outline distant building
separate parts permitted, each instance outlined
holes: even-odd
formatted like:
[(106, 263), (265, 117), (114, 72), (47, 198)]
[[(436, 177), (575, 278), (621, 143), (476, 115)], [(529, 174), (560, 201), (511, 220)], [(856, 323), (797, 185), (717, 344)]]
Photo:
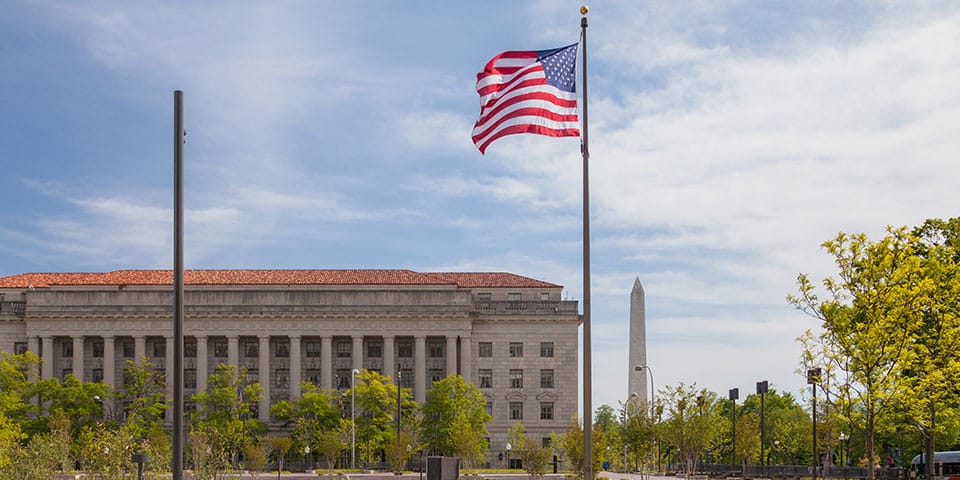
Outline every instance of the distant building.
[[(190, 395), (206, 387), (209, 374), (221, 363), (246, 366), (252, 379), (260, 381), (265, 396), (256, 407), (260, 420), (269, 421), (269, 404), (299, 396), (299, 382), (312, 382), (328, 389), (350, 389), (352, 369), (374, 370), (393, 378), (399, 365), (401, 386), (411, 389), (416, 400), (423, 403), (431, 383), (455, 372), (481, 388), (494, 419), (490, 424), (490, 462), (496, 466), (507, 441), (507, 428), (522, 421), (529, 435), (547, 440), (552, 432), (560, 432), (577, 412), (578, 380), (577, 358), (579, 317), (577, 301), (562, 301), (562, 286), (509, 273), (424, 273), (405, 270), (192, 270), (185, 273), (184, 365), (185, 403), (188, 409)], [(85, 381), (100, 381), (116, 386), (122, 384), (124, 361), (145, 355), (162, 371), (173, 364), (172, 299), (172, 271), (123, 270), (103, 273), (29, 273), (0, 278), (0, 350), (19, 353), (30, 349), (42, 357), (41, 377), (62, 379), (70, 373)]]

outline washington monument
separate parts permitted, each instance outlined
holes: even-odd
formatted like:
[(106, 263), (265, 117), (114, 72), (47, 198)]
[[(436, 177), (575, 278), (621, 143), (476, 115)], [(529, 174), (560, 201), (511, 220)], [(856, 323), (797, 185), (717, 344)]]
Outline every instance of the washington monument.
[(640, 402), (647, 402), (648, 398), (646, 377), (647, 373), (643, 367), (647, 366), (645, 324), (645, 297), (643, 287), (637, 277), (632, 289), (630, 299), (629, 359), (628, 368), (628, 385), (627, 400), (631, 399), (635, 394)]

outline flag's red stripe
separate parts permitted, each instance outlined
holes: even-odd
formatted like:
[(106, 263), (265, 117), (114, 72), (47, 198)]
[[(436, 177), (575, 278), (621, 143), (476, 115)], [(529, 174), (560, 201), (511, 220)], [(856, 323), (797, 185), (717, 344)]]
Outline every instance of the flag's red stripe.
[[(524, 74), (515, 76), (504, 82), (493, 83), (477, 89), (478, 93), (482, 97), (498, 90), (512, 89), (515, 84), (527, 81), (536, 81), (540, 84), (546, 84), (546, 80), (545, 76), (539, 75), (543, 70), (542, 65), (538, 65), (525, 67), (530, 69), (528, 72), (524, 72)], [(483, 79), (478, 79), (478, 83), (482, 80)]]
[[(517, 117), (532, 116), (558, 122), (577, 122), (578, 118), (576, 114), (560, 114), (541, 107), (527, 107), (520, 108), (501, 118), (489, 126), (485, 126), (484, 130), (473, 135), (473, 139), (475, 142), (490, 134), (490, 132), (497, 130), (503, 124)], [(475, 127), (480, 126), (479, 121)]]
[(504, 136), (516, 134), (531, 133), (554, 137), (579, 136), (580, 132), (579, 129), (554, 129), (532, 124), (521, 124), (505, 128), (498, 132), (481, 144), (477, 145), (481, 153), (485, 153), (487, 146), (494, 141)]
[(537, 58), (537, 51), (506, 51), (492, 58), (486, 65), (483, 72), (497, 73), (495, 72), (503, 72), (507, 69), (512, 68), (516, 69), (516, 67), (497, 67), (496, 62), (502, 59), (531, 59), (530, 63)]
[(576, 100), (569, 100), (558, 97), (548, 92), (541, 91), (527, 93), (504, 99), (504, 100), (491, 109), (486, 107), (482, 108), (478, 123), (482, 123), (487, 119), (495, 116), (499, 113), (513, 105), (524, 101), (533, 100), (542, 100), (550, 102), (560, 107), (567, 108), (575, 108), (577, 104)]

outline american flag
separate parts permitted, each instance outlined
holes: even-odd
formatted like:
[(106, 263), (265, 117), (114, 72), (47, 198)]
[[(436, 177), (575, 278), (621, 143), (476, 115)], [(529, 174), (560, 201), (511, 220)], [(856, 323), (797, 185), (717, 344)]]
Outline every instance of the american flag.
[(480, 98), (481, 112), (473, 130), (472, 140), (482, 153), (496, 139), (510, 134), (530, 133), (556, 137), (580, 135), (575, 84), (575, 68), (578, 43), (561, 48), (537, 51), (506, 51), (492, 58), (477, 76), (476, 88)]

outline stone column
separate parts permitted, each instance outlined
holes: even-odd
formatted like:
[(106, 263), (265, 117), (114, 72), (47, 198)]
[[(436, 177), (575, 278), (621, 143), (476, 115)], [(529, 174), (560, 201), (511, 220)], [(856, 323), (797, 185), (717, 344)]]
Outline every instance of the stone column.
[(196, 391), (201, 392), (206, 390), (208, 379), (208, 367), (209, 363), (208, 354), (208, 336), (195, 336), (196, 342)]
[(468, 336), (460, 336), (460, 366), (461, 364), (460, 374), (466, 382), (470, 383), (474, 382), (472, 366), (472, 339)]
[(363, 336), (352, 336), (352, 359), (353, 369), (358, 370), (362, 370), (363, 366)]
[(263, 390), (261, 398), (259, 402), (259, 419), (265, 422), (269, 420), (269, 411), (271, 391), (271, 381), (269, 356), (270, 350), (270, 335), (259, 336), (258, 361), (258, 372), (259, 382)]
[(383, 359), (383, 375), (390, 377), (395, 381), (393, 382), (399, 385), (398, 377), (395, 374), (396, 358), (394, 352), (394, 342), (395, 340), (393, 336), (383, 336), (383, 347), (382, 351)]
[(333, 355), (332, 346), (332, 336), (323, 336), (321, 339), (321, 387), (328, 389), (333, 389), (334, 387), (333, 381), (332, 362)]
[(426, 337), (422, 335), (414, 336), (415, 349), (414, 380), (414, 398), (417, 403), (424, 403), (426, 391), (425, 345)]
[(146, 336), (141, 335), (134, 337), (135, 346), (134, 353), (135, 361), (138, 365), (141, 364), (141, 357), (145, 356), (146, 344)]
[(300, 396), (300, 388), (299, 384), (301, 381), (301, 336), (289, 336), (290, 343), (289, 347), (290, 359), (290, 376), (289, 397), (292, 402), (294, 400)]
[(173, 409), (172, 403), (174, 399), (174, 376), (173, 372), (174, 364), (174, 339), (172, 335), (164, 337), (165, 345), (164, 374), (166, 385), (166, 394), (167, 398), (171, 403), (166, 410), (165, 423), (172, 424), (173, 420)]
[(46, 379), (54, 378), (53, 372), (54, 364), (54, 336), (42, 336), (42, 349), (43, 353), (42, 357), (41, 378)]
[(236, 335), (232, 335), (227, 337), (228, 343), (228, 364), (232, 366), (239, 366), (239, 337)]
[(115, 336), (103, 336), (104, 351), (103, 362), (104, 383), (112, 387), (116, 384), (115, 363)]
[[(39, 357), (40, 357), (40, 338), (38, 337), (32, 336), (28, 338), (28, 350)], [(32, 373), (39, 375), (40, 373), (39, 368)]]
[(445, 353), (446, 367), (445, 376), (457, 373), (457, 337), (454, 335), (450, 335), (446, 337), (446, 344)]
[(80, 336), (73, 337), (73, 349), (72, 366), (71, 366), (74, 376), (82, 382), (85, 380), (84, 371), (84, 338), (81, 334)]

